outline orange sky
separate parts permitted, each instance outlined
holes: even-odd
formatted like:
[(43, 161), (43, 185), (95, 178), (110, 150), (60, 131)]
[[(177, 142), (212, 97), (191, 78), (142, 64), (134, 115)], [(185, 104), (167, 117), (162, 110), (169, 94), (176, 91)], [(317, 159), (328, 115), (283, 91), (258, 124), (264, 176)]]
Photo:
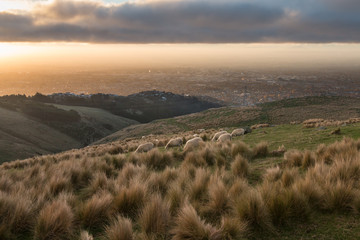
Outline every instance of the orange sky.
[(0, 71), (4, 71), (9, 67), (18, 69), (35, 66), (81, 67), (85, 66), (112, 67), (154, 67), (205, 66), (232, 67), (247, 66), (254, 67), (268, 66), (272, 67), (280, 65), (292, 66), (309, 66), (316, 67), (316, 64), (334, 66), (359, 66), (360, 60), (360, 44), (96, 44), (74, 43), (0, 43)]

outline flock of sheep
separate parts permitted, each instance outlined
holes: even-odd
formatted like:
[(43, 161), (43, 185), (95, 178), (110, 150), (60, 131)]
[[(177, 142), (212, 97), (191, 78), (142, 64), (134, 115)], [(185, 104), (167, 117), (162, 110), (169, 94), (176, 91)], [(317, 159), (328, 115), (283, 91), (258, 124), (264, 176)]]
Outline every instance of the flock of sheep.
[[(241, 136), (245, 134), (246, 133), (245, 129), (241, 128), (240, 128), (233, 130), (231, 134), (226, 131), (222, 131), (215, 133), (213, 137), (212, 136), (212, 141), (224, 142), (229, 141), (233, 138), (231, 137)], [(203, 143), (203, 139), (197, 136), (187, 141), (184, 147), (184, 150), (197, 147), (202, 143)], [(174, 147), (178, 147), (182, 146), (183, 142), (183, 139), (179, 137), (171, 139), (165, 146), (166, 149)], [(146, 152), (147, 152), (154, 148), (154, 144), (150, 142), (148, 142), (143, 144), (139, 145), (135, 152), (137, 153)]]

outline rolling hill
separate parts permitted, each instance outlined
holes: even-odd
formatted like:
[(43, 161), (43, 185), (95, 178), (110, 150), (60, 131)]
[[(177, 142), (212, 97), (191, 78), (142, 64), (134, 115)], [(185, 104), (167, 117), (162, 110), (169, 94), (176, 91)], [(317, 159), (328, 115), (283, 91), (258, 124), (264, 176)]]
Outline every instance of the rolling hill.
[(0, 97), (0, 108), (1, 112), (0, 119), (1, 126), (0, 149), (0, 162), (9, 161), (39, 155), (60, 152), (65, 150), (87, 146), (92, 143), (128, 126), (157, 119), (165, 117), (171, 117), (203, 110), (213, 107), (221, 106), (220, 104), (192, 97), (163, 92), (151, 91), (131, 95), (127, 97), (107, 94), (77, 95), (69, 93), (60, 93), (47, 96), (39, 94), (34, 96), (14, 95)]
[(360, 98), (337, 97), (322, 96), (324, 97), (309, 97), (289, 99), (261, 104), (254, 107), (224, 107), (206, 110), (201, 112), (172, 118), (157, 120), (146, 124), (132, 125), (108, 136), (94, 143), (94, 144), (110, 142), (115, 140), (128, 138), (145, 136), (151, 134), (172, 134), (185, 131), (193, 131), (199, 129), (204, 129), (234, 127), (243, 127), (250, 126), (254, 124), (267, 123), (275, 125), (280, 124), (288, 124), (292, 122), (301, 122), (308, 119), (317, 118), (344, 120), (354, 117), (360, 117)]
[[(0, 239), (49, 239), (78, 239), (83, 240), (96, 239), (171, 239), (248, 240), (263, 239), (267, 240), (324, 239), (360, 239), (360, 185), (360, 157), (359, 123), (343, 125), (339, 134), (330, 134), (338, 126), (329, 126), (325, 128), (305, 128), (300, 124), (281, 124), (271, 127), (254, 129), (251, 133), (237, 137), (227, 142), (209, 142), (215, 129), (206, 129), (199, 135), (207, 141), (197, 148), (184, 150), (183, 146), (165, 150), (162, 144), (174, 136), (181, 136), (186, 140), (192, 138), (194, 131), (180, 131), (175, 134), (149, 135), (144, 138), (130, 138), (46, 156), (41, 156), (0, 164), (0, 227)], [(139, 144), (151, 141), (158, 147), (146, 153), (133, 153)], [(230, 131), (233, 127), (223, 127)]]

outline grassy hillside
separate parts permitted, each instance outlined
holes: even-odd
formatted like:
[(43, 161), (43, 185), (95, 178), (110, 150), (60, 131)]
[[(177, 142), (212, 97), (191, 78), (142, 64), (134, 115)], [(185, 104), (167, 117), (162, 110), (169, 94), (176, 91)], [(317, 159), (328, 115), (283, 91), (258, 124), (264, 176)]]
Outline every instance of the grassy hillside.
[[(339, 135), (330, 134), (335, 127), (328, 127), (322, 130), (316, 128), (308, 129), (298, 125), (281, 125), (268, 128), (256, 129), (251, 133), (223, 143), (207, 141), (198, 148), (184, 151), (182, 147), (166, 150), (162, 146), (173, 135), (147, 136), (143, 138), (132, 138), (57, 154), (1, 164), (0, 172), (0, 239), (164, 239), (186, 240), (191, 239), (224, 239), (229, 240), (252, 239), (360, 239), (360, 157), (359, 123), (342, 126)], [(141, 142), (154, 142), (159, 147), (147, 153), (132, 153)], [(200, 134), (205, 140), (211, 138), (213, 130), (207, 130)], [(193, 131), (175, 134), (186, 139), (192, 138)], [(283, 149), (277, 148), (284, 145)]]
[(80, 142), (55, 129), (35, 120), (30, 119), (26, 116), (18, 112), (12, 111), (6, 109), (0, 108), (0, 163), (11, 160), (27, 158), (28, 157), (37, 155), (48, 154), (81, 147)]
[(57, 105), (49, 105), (28, 101), (13, 102), (15, 101), (4, 102), (0, 102), (0, 163), (17, 159), (22, 159), (33, 156), (59, 152), (70, 149), (82, 147), (92, 142), (127, 126), (138, 123), (136, 121), (120, 117), (100, 109), (81, 107), (72, 107)]
[(342, 120), (360, 116), (360, 98), (336, 97), (304, 97), (306, 98), (288, 99), (259, 105), (255, 107), (225, 107), (207, 110), (202, 112), (173, 118), (157, 120), (147, 124), (135, 125), (124, 129), (96, 142), (99, 143), (104, 143), (131, 137), (139, 137), (151, 134), (171, 134), (179, 132), (203, 129), (233, 127), (242, 127), (249, 126), (260, 123), (279, 124), (288, 124), (293, 121), (300, 122), (308, 119), (315, 118), (333, 119)]

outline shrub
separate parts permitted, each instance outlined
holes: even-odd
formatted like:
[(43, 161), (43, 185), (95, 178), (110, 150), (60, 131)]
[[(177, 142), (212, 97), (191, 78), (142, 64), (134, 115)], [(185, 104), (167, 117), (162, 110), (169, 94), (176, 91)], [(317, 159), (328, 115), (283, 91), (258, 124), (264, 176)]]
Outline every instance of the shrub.
[(168, 235), (168, 231), (170, 219), (171, 218), (168, 204), (163, 201), (159, 195), (154, 195), (148, 203), (143, 210), (139, 220), (140, 225), (144, 233), (148, 236), (153, 236), (159, 238), (166, 239)]
[(35, 239), (44, 240), (59, 240), (72, 239), (73, 235), (73, 225), (74, 217), (71, 209), (66, 202), (60, 201), (57, 201), (50, 203), (43, 208), (40, 213), (37, 222), (35, 229)]
[(245, 158), (240, 155), (237, 155), (235, 158), (234, 162), (232, 163), (231, 168), (232, 172), (235, 176), (244, 178), (248, 175), (249, 171), (249, 166), (248, 162)]
[(133, 233), (131, 220), (118, 216), (111, 224), (105, 228), (106, 238), (109, 240), (132, 240), (133, 238)]
[(252, 148), (253, 154), (253, 158), (262, 158), (267, 156), (269, 152), (268, 147), (268, 143), (266, 142), (261, 142), (254, 146), (253, 150)]

